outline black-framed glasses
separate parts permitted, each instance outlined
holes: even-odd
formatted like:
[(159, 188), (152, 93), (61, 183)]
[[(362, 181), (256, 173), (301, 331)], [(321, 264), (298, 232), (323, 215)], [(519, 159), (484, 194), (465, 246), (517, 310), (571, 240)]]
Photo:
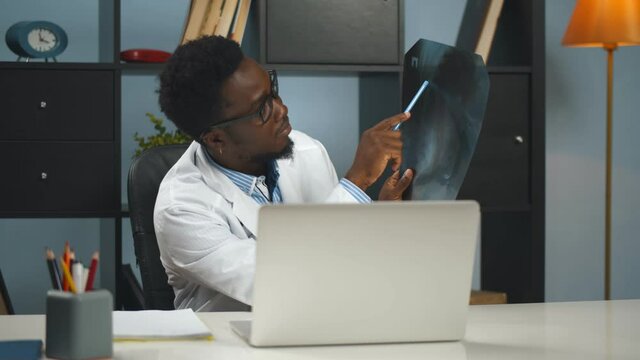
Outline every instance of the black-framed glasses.
[(268, 121), (272, 114), (273, 110), (273, 101), (279, 97), (278, 90), (278, 82), (276, 70), (267, 70), (269, 77), (271, 88), (269, 93), (259, 107), (257, 112), (247, 115), (218, 122), (209, 126), (202, 134), (203, 135), (214, 128), (225, 127), (237, 122), (253, 119), (259, 117), (264, 125)]

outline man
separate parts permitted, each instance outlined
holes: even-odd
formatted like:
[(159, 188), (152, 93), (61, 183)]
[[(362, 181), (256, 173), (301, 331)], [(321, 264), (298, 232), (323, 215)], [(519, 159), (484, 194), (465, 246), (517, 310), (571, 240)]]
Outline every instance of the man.
[(162, 261), (175, 294), (175, 308), (191, 308), (197, 311), (246, 310), (252, 303), (252, 291), (255, 265), (256, 230), (258, 210), (261, 204), (270, 203), (331, 202), (371, 202), (364, 190), (378, 179), (390, 161), (395, 173), (384, 183), (379, 200), (400, 200), (413, 175), (410, 170), (401, 176), (398, 170), (401, 162), (402, 140), (399, 132), (390, 130), (393, 126), (408, 119), (409, 114), (400, 114), (385, 120), (363, 134), (353, 164), (343, 179), (339, 181), (325, 148), (316, 140), (291, 128), (287, 108), (278, 94), (277, 74), (272, 71), (267, 72), (252, 59), (244, 57), (237, 43), (220, 37), (204, 37), (179, 47), (169, 61), (160, 77), (159, 100), (163, 112), (183, 131), (196, 139), (168, 173), (161, 184), (154, 212), (154, 224)]

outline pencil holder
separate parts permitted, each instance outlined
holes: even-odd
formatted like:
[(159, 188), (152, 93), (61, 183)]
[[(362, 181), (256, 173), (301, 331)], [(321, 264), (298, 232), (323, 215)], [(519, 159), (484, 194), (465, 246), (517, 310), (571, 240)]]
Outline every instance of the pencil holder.
[(112, 317), (113, 303), (111, 294), (106, 290), (92, 291), (80, 294), (51, 290), (47, 292), (46, 313), (46, 356), (51, 358), (66, 359), (112, 358), (113, 346)]

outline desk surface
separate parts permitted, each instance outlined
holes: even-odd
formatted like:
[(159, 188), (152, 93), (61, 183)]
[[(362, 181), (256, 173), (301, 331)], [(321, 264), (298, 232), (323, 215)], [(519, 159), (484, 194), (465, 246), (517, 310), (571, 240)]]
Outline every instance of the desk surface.
[[(282, 348), (256, 349), (249, 346), (229, 329), (229, 320), (250, 319), (250, 313), (199, 313), (199, 317), (209, 326), (216, 337), (215, 341), (125, 343), (115, 343), (114, 354), (116, 359), (176, 359), (180, 358), (199, 359), (276, 359), (280, 360), (297, 359), (453, 359), (634, 359), (640, 355), (640, 300), (620, 301), (471, 306), (465, 339), (461, 342), (447, 343), (428, 343)], [(0, 316), (0, 339), (44, 338), (45, 329), (44, 315)]]

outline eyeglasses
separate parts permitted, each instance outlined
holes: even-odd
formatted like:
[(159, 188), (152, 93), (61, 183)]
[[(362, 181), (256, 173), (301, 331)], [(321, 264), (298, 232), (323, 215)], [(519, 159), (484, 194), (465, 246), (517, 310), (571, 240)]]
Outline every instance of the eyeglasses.
[(221, 121), (211, 125), (205, 130), (203, 132), (201, 136), (207, 132), (215, 128), (224, 127), (228, 126), (234, 123), (259, 117), (264, 125), (268, 121), (272, 114), (273, 108), (273, 100), (279, 98), (278, 91), (278, 83), (276, 70), (267, 70), (269, 77), (271, 87), (270, 92), (259, 107), (257, 112), (244, 116)]

